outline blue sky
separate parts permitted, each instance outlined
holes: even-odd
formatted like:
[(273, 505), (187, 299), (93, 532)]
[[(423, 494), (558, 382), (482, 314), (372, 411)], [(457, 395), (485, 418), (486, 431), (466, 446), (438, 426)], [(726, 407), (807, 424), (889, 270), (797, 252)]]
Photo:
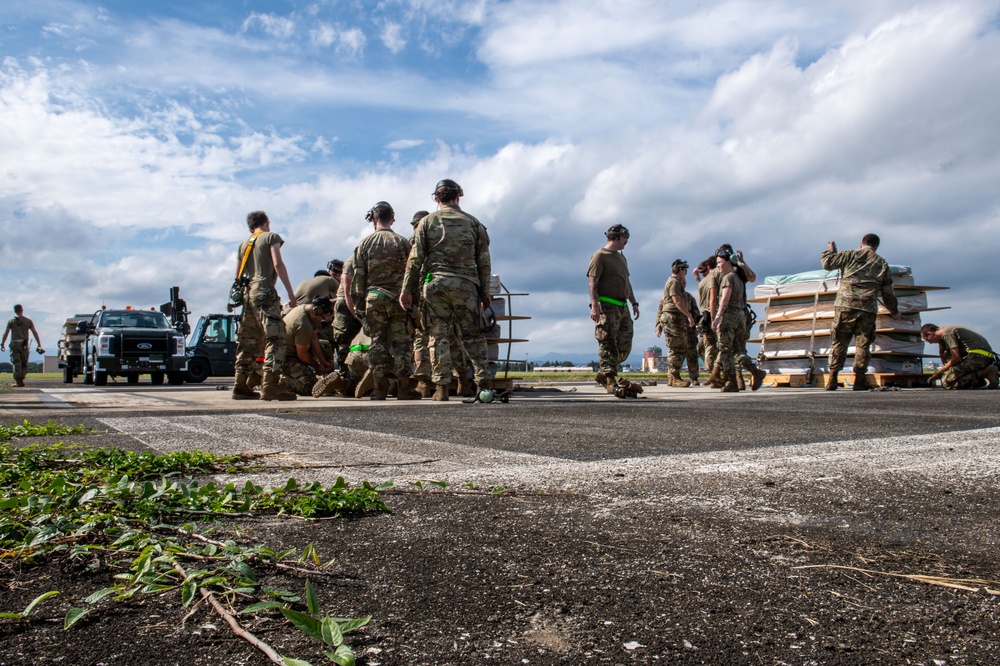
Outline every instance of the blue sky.
[(647, 0), (296, 2), (5, 2), (0, 17), (0, 210), (3, 308), (22, 302), (52, 352), (64, 317), (107, 305), (151, 306), (165, 301), (169, 286), (178, 284), (196, 315), (223, 309), (247, 212), (265, 209), (286, 241), (284, 255), (296, 284), (334, 257), (345, 257), (368, 231), (363, 214), (379, 199), (393, 203), (403, 232), (412, 212), (433, 206), (429, 193), (439, 178), (455, 178), (467, 191), (462, 205), (490, 228), (494, 270), (511, 290), (532, 293), (518, 308), (533, 317), (517, 333), (531, 339), (518, 355), (597, 352), (587, 310), (586, 264), (608, 226), (621, 221), (633, 231), (627, 254), (642, 308), (634, 346), (652, 345), (654, 311), (673, 259), (701, 260), (725, 240), (740, 248), (760, 276), (813, 270), (828, 240), (852, 248), (866, 231), (879, 233), (889, 262), (912, 266), (918, 283), (952, 288), (931, 294), (935, 322), (966, 324), (1000, 344), (993, 276), (1000, 240), (1000, 1), (852, 1), (805, 4), (791, 1), (663, 2)]

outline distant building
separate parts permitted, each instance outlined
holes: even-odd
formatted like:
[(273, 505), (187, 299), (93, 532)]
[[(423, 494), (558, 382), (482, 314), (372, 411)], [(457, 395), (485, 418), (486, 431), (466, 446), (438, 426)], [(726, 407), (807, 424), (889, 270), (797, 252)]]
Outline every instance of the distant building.
[(658, 346), (651, 346), (644, 349), (641, 372), (657, 373), (667, 371), (667, 356), (663, 355), (663, 350)]

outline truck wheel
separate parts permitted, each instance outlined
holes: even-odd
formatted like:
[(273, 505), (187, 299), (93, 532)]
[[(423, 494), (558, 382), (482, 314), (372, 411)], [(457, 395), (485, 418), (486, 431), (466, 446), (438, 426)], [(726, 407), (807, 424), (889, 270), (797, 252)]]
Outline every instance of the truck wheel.
[(99, 371), (95, 370), (93, 374), (93, 381), (94, 385), (99, 386), (103, 386), (107, 385), (108, 379), (108, 372)]
[(128, 373), (126, 377), (127, 384), (139, 384), (139, 377), (138, 373)]
[(64, 367), (64, 372), (63, 383), (72, 384), (74, 375), (72, 367), (68, 365)]
[(170, 385), (179, 385), (183, 384), (184, 380), (184, 372), (167, 372), (167, 380)]
[(164, 372), (155, 372), (151, 374), (151, 383), (154, 385), (162, 385), (164, 382)]
[(188, 364), (188, 369), (184, 380), (190, 383), (202, 383), (210, 376), (211, 372), (209, 364), (203, 359), (191, 359)]
[(86, 385), (93, 385), (93, 377), (91, 373), (84, 366), (83, 371), (83, 383)]

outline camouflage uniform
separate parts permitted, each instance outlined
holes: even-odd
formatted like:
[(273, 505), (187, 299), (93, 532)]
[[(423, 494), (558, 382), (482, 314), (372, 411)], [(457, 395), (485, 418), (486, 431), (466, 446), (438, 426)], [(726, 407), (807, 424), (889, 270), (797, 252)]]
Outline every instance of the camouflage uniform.
[(332, 343), (339, 365), (339, 369), (344, 378), (356, 380), (361, 378), (353, 376), (347, 361), (352, 341), (362, 328), (362, 324), (350, 311), (346, 303), (345, 286), (347, 277), (354, 275), (354, 260), (352, 255), (344, 263), (341, 283), (337, 293), (332, 330)]
[(668, 367), (671, 374), (675, 374), (679, 377), (684, 362), (688, 355), (689, 347), (689, 327), (688, 318), (680, 311), (673, 299), (674, 295), (685, 301), (686, 294), (683, 284), (677, 275), (672, 275), (666, 282), (657, 325), (662, 329), (666, 345), (669, 351), (668, 356)]
[[(250, 278), (249, 293), (245, 299), (241, 316), (241, 323), (238, 335), (236, 367), (237, 374), (252, 375), (257, 367), (256, 361), (259, 356), (264, 356), (263, 369), (265, 373), (281, 369), (285, 356), (285, 332), (281, 314), (280, 299), (275, 285), (276, 275), (269, 248), (273, 245), (281, 246), (284, 242), (279, 235), (271, 232), (263, 232), (257, 237), (244, 270), (244, 275)], [(241, 247), (238, 255), (242, 257), (247, 241)]]
[(719, 363), (724, 374), (730, 374), (735, 375), (737, 367), (752, 367), (752, 363), (746, 353), (746, 336), (745, 293), (742, 281), (736, 273), (732, 272), (721, 277), (719, 293), (721, 298), (722, 291), (728, 287), (730, 291), (730, 296), (717, 332), (719, 344)]
[(450, 385), (456, 358), (462, 350), (452, 348), (450, 338), (453, 327), (457, 327), (462, 344), (472, 363), (476, 385), (487, 387), (493, 384), (489, 372), (487, 343), (480, 329), (480, 316), (483, 302), (489, 302), (490, 264), (488, 231), (477, 219), (461, 210), (457, 204), (442, 204), (440, 208), (423, 219), (416, 230), (414, 243), (407, 263), (403, 288), (404, 293), (415, 294), (422, 284), (422, 326), (430, 336), (430, 352), (433, 382), (438, 385)]
[[(600, 249), (592, 255), (588, 269), (588, 281), (596, 280), (598, 300), (600, 312), (595, 324), (595, 338), (598, 343), (598, 352), (600, 371), (606, 378), (614, 378), (617, 374), (618, 365), (625, 361), (631, 352), (634, 329), (633, 320), (628, 309), (628, 301), (636, 303), (630, 282), (626, 258), (620, 251), (604, 248)], [(601, 298), (613, 299), (618, 303), (611, 303)]]
[(410, 314), (401, 308), (397, 300), (411, 246), (408, 240), (390, 229), (378, 229), (360, 243), (354, 253), (354, 276), (351, 288), (351, 295), (365, 332), (371, 339), (368, 355), (369, 364), (376, 381), (392, 376), (408, 379), (412, 372), (412, 324)]
[(313, 322), (305, 309), (305, 305), (298, 305), (287, 313), (283, 319), (286, 332), (286, 346), (288, 351), (282, 367), (282, 374), (281, 383), (288, 390), (303, 396), (310, 396), (317, 379), (315, 368), (299, 359), (296, 345), (311, 345), (313, 333), (326, 322), (321, 321)]
[(891, 315), (898, 315), (898, 304), (893, 289), (887, 263), (871, 248), (866, 246), (860, 249), (839, 252), (831, 249), (824, 251), (821, 259), (822, 267), (826, 270), (840, 269), (842, 273), (839, 290), (835, 302), (835, 314), (831, 330), (831, 345), (828, 360), (829, 373), (837, 373), (843, 368), (848, 346), (854, 337), (856, 351), (854, 357), (853, 372), (866, 374), (871, 357), (870, 346), (875, 336), (879, 294)]
[(13, 378), (18, 385), (22, 385), (27, 373), (27, 365), (30, 353), (30, 335), (33, 328), (32, 320), (22, 315), (16, 315), (8, 321), (4, 339), (9, 332), (10, 336), (10, 357), (13, 368)]
[[(698, 343), (698, 350), (704, 361), (705, 366), (709, 371), (714, 367), (718, 359), (718, 336), (710, 324), (702, 327)], [(714, 282), (709, 278), (717, 269), (713, 269), (709, 274), (698, 283), (698, 311), (703, 312), (711, 312), (710, 292)]]
[(971, 389), (977, 387), (982, 377), (982, 371), (993, 364), (993, 350), (987, 341), (979, 334), (966, 328), (955, 326), (945, 326), (938, 329), (942, 337), (939, 343), (939, 351), (942, 361), (946, 362), (952, 358), (951, 348), (958, 348), (961, 362), (947, 370), (941, 378), (941, 386), (946, 389)]
[[(694, 382), (699, 378), (699, 340), (697, 328), (689, 325), (685, 319), (687, 334), (687, 347), (686, 362), (690, 380)], [(698, 313), (698, 303), (694, 297), (689, 293), (685, 291), (684, 294), (687, 301), (687, 306), (689, 311), (695, 319), (697, 325)]]

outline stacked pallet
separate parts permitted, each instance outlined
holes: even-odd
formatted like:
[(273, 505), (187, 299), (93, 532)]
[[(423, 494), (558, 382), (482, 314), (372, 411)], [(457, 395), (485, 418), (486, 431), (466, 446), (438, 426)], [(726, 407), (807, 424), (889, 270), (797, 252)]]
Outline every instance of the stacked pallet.
[[(834, 303), (840, 284), (840, 271), (826, 271), (820, 270), (784, 276), (767, 277), (762, 285), (757, 286), (750, 303), (765, 303), (759, 336), (750, 340), (761, 344), (759, 359), (763, 368), (773, 375), (788, 377), (803, 376), (818, 377), (828, 372), (827, 358), (831, 343), (831, 326), (835, 311)], [(889, 266), (902, 320), (893, 320), (881, 303), (876, 325), (876, 336), (871, 347), (872, 356), (868, 372), (899, 379), (922, 377), (925, 344), (920, 337), (921, 313), (942, 308), (928, 308), (927, 292), (945, 287), (915, 286), (911, 269), (906, 266)], [(844, 367), (851, 368), (855, 349), (853, 345), (847, 349), (848, 358)], [(876, 376), (876, 383), (885, 383)]]

